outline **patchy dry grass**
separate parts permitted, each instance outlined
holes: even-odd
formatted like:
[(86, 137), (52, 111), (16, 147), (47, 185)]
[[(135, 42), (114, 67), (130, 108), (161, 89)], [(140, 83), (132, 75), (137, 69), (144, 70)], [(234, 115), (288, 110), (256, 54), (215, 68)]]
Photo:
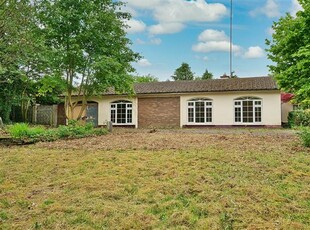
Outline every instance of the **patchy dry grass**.
[(294, 229), (310, 229), (310, 151), (302, 147), (294, 133), (286, 130), (240, 129), (230, 129), (184, 130), (160, 130), (152, 134), (145, 130), (117, 130), (113, 133), (105, 136), (38, 144), (24, 147), (2, 147), (0, 154), (0, 229), (150, 229)]

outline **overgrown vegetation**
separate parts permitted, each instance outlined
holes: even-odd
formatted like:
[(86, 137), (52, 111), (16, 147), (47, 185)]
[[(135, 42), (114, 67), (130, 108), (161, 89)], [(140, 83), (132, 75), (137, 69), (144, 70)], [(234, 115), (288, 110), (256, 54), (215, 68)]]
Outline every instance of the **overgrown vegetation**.
[(77, 138), (90, 136), (97, 135), (102, 135), (107, 133), (107, 130), (102, 128), (95, 129), (92, 123), (87, 123), (83, 124), (78, 122), (74, 120), (70, 120), (68, 126), (60, 126), (54, 129), (47, 129), (42, 126), (30, 126), (25, 123), (17, 123), (8, 127), (8, 131), (13, 138), (21, 140), (25, 140), (33, 142), (44, 141), (53, 141), (58, 139), (67, 138)]
[(140, 55), (132, 51), (130, 47), (131, 41), (127, 38), (125, 30), (131, 14), (120, 11), (124, 3), (120, 1), (107, 0), (103, 1), (86, 0), (76, 1), (61, 0), (57, 1), (47, 0), (24, 0), (20, 1), (0, 1), (0, 115), (5, 123), (10, 123), (12, 108), (17, 107), (21, 109), (23, 121), (28, 122), (27, 118), (29, 107), (37, 103), (51, 104), (59, 102), (59, 95), (63, 94), (66, 114), (68, 119), (73, 119), (73, 112), (78, 103), (72, 98), (78, 95), (82, 104), (81, 111), (77, 119), (81, 117), (86, 108), (87, 100), (90, 96), (101, 94), (113, 87), (117, 93), (133, 94), (132, 84), (133, 80), (129, 74), (135, 72), (131, 64), (139, 59)]
[(310, 109), (306, 109), (308, 110), (299, 110), (291, 111), (288, 116), (288, 123), (290, 127), (303, 126), (310, 127)]
[(291, 111), (288, 116), (288, 124), (290, 128), (295, 128), (299, 130), (298, 134), (304, 146), (309, 147), (310, 147), (310, 109), (306, 109), (308, 110), (301, 110)]
[(294, 131), (286, 129), (277, 130), (255, 129), (161, 130), (152, 133), (142, 130), (128, 130), (121, 132), (115, 128), (115, 133), (103, 136), (75, 139), (53, 142), (42, 142), (31, 146), (1, 148), (0, 161), (0, 229), (178, 229), (310, 229), (309, 185), (310, 181), (309, 172), (310, 155), (308, 149), (300, 146)]
[(266, 44), (269, 46), (267, 50), (269, 59), (271, 60), (273, 64), (269, 66), (271, 72), (277, 81), (280, 88), (285, 92), (292, 93), (295, 95), (293, 101), (304, 107), (308, 107), (310, 104), (310, 83), (309, 79), (310, 71), (310, 32), (309, 28), (310, 14), (310, 0), (298, 0), (302, 8), (295, 16), (287, 14), (274, 23), (272, 27), (273, 31), (272, 38), (271, 40), (266, 40)]
[(301, 137), (302, 142), (305, 147), (310, 147), (310, 127), (301, 127), (299, 133), (298, 132), (300, 139)]

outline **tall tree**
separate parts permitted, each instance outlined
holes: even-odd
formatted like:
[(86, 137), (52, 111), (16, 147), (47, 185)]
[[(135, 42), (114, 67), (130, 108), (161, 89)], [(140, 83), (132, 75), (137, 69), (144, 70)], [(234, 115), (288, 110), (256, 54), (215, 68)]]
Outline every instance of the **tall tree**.
[(191, 67), (186, 63), (182, 63), (180, 67), (175, 70), (174, 74), (175, 75), (171, 77), (176, 81), (183, 80), (194, 80), (194, 75), (192, 71), (191, 72)]
[(3, 1), (0, 1), (0, 114), (5, 122), (9, 122), (9, 116), (13, 105), (20, 105), (22, 108), (22, 112), (25, 120), (30, 103), (35, 97), (33, 81), (40, 76), (37, 63), (42, 61), (39, 56), (42, 52), (42, 43), (40, 37), (35, 34), (37, 26), (36, 26), (33, 6), (31, 0), (21, 0)]
[(213, 78), (213, 74), (212, 73), (207, 70), (209, 69), (206, 69), (201, 78), (203, 80), (212, 79)]
[(74, 94), (81, 98), (82, 104), (79, 119), (86, 107), (87, 101), (90, 96), (102, 93), (113, 87), (116, 92), (131, 92), (132, 88), (132, 77), (128, 74), (134, 70), (130, 64), (139, 58), (138, 54), (133, 52), (129, 47), (131, 43), (124, 30), (125, 26), (124, 21), (130, 17), (129, 14), (118, 11), (122, 3), (118, 1), (108, 0), (101, 1), (97, 0), (37, 0), (36, 3), (39, 10), (40, 25), (50, 51), (50, 64), (54, 75), (65, 76), (66, 83), (65, 98), (65, 108), (67, 118), (73, 119), (73, 111), (78, 102), (74, 100)]
[(288, 14), (284, 17), (280, 18), (278, 22), (274, 22), (273, 27), (274, 32), (272, 36), (272, 40), (266, 40), (266, 44), (269, 46), (268, 50), (268, 57), (276, 64), (268, 66), (283, 91), (295, 94), (294, 98), (296, 102), (306, 106), (310, 106), (310, 28), (310, 2), (307, 0), (298, 0), (304, 9), (296, 14), (296, 18)]

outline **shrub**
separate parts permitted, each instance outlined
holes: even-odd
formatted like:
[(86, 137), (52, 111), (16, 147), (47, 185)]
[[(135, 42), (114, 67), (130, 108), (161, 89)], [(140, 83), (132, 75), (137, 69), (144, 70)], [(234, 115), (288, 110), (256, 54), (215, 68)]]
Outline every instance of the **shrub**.
[(302, 127), (298, 133), (298, 134), (302, 141), (304, 146), (306, 147), (310, 147), (310, 127)]
[(95, 135), (103, 135), (109, 132), (105, 129), (94, 129), (93, 124), (91, 123), (80, 123), (76, 121), (69, 121), (69, 126), (60, 126), (55, 129), (46, 129), (41, 126), (35, 126), (31, 127), (27, 124), (23, 123), (18, 123), (13, 125), (9, 128), (9, 132), (12, 137), (16, 139), (29, 139), (34, 142), (41, 141), (54, 141), (58, 139), (67, 138), (77, 138)]
[(8, 130), (10, 134), (13, 138), (18, 138), (23, 139), (27, 138), (31, 139), (36, 138), (43, 134), (46, 130), (44, 127), (40, 126), (36, 126), (30, 127), (28, 124), (24, 123), (17, 123), (9, 127)]
[(58, 129), (58, 133), (61, 138), (68, 137), (81, 137), (88, 136), (94, 134), (94, 128), (92, 123), (88, 123), (82, 124), (77, 121), (73, 120), (71, 120), (68, 122), (68, 126), (60, 126)]
[(305, 126), (310, 127), (310, 109), (305, 109), (307, 110), (298, 110), (290, 112), (288, 116), (288, 121), (289, 127), (300, 126)]

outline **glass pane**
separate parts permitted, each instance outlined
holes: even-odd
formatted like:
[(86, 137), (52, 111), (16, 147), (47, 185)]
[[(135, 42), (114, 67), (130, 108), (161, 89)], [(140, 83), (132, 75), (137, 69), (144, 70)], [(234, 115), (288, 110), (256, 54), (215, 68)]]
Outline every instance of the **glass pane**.
[(188, 106), (194, 106), (194, 102), (188, 102)]
[(198, 123), (204, 123), (205, 121), (205, 117), (204, 102), (196, 102), (195, 105), (195, 115), (196, 117), (195, 122)]
[(122, 103), (118, 104), (117, 105), (117, 123), (124, 124), (122, 123), (126, 123), (126, 104)]
[(133, 110), (129, 109), (127, 111), (127, 123), (132, 123), (132, 111)]
[(242, 108), (239, 107), (235, 108), (235, 122), (241, 122), (241, 109)]
[(253, 101), (243, 101), (243, 122), (245, 123), (249, 123), (253, 122)]
[(241, 101), (235, 101), (235, 105), (241, 105)]
[(206, 102), (206, 106), (212, 106), (212, 102)]
[(261, 105), (261, 101), (255, 101), (255, 105)]
[(255, 110), (255, 122), (261, 122), (261, 107), (256, 107)]
[(111, 110), (111, 122), (114, 123), (115, 123), (115, 110)]
[(127, 104), (127, 108), (132, 108), (132, 104)]
[(194, 108), (188, 108), (188, 122), (194, 122)]
[(206, 108), (206, 122), (212, 122), (212, 108)]

